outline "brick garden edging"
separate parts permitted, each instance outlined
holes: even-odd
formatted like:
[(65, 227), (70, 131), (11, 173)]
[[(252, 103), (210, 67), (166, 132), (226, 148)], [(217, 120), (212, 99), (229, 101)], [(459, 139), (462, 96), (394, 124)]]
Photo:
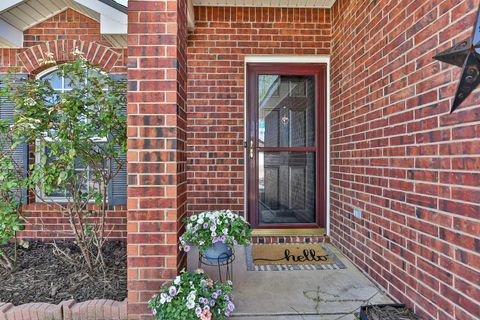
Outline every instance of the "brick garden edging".
[(58, 304), (42, 303), (29, 303), (16, 306), (10, 303), (4, 303), (0, 302), (0, 320), (127, 320), (127, 299), (121, 302), (112, 300), (102, 299), (97, 299), (78, 303), (74, 300), (64, 301)]

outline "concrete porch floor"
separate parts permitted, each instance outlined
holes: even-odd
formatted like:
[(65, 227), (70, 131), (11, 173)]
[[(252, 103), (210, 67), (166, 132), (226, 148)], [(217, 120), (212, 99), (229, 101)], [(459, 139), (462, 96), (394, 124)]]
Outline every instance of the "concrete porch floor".
[[(328, 245), (332, 250), (345, 265), (346, 269), (330, 270), (294, 271), (247, 271), (245, 249), (241, 247), (236, 248), (236, 259), (233, 266), (234, 270), (233, 278), (236, 309), (231, 318), (245, 320), (314, 320), (348, 320), (355, 319), (352, 312), (357, 312), (359, 307), (367, 301), (371, 303), (391, 303), (393, 302), (367, 278), (341, 253), (334, 246)], [(198, 252), (194, 248), (188, 255), (188, 270), (195, 270), (198, 265)], [(218, 268), (201, 266), (214, 280), (218, 279)], [(223, 278), (225, 274), (222, 268)]]

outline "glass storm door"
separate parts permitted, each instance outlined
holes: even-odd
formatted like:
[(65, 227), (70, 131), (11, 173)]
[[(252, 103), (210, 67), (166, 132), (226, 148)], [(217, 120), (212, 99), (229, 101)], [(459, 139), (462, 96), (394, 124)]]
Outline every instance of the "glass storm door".
[(325, 125), (325, 93), (326, 89), (325, 76), (325, 65), (319, 64), (249, 64), (247, 68), (248, 76), (248, 133), (247, 137), (248, 187), (248, 209), (250, 221), (255, 228), (308, 228), (325, 226), (325, 200), (326, 196), (325, 143), (326, 130)]

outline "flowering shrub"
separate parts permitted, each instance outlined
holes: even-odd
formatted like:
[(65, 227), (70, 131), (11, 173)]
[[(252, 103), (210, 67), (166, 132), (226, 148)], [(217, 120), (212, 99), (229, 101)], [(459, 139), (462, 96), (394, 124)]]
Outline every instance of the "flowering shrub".
[[(76, 60), (61, 64), (52, 74), (56, 77), (63, 77), (72, 89), (59, 92), (53, 87), (49, 79), (17, 78), (13, 74), (6, 78), (4, 82), (10, 84), (0, 86), (0, 96), (14, 104), (15, 116), (10, 126), (0, 125), (0, 137), (4, 138), (6, 129), (15, 144), (35, 145), (37, 161), (29, 167), (28, 175), (21, 175), (22, 189), (29, 188), (28, 193), (34, 195), (37, 202), (43, 202), (64, 214), (75, 238), (74, 242), (80, 249), (85, 264), (91, 272), (96, 268), (105, 269), (103, 247), (110, 231), (105, 227), (108, 207), (108, 187), (126, 164), (124, 157), (127, 145), (127, 126), (125, 113), (126, 105), (126, 86), (90, 64), (79, 50), (72, 52)], [(16, 188), (18, 177), (11, 175), (6, 175), (3, 169), (0, 183), (8, 188)], [(45, 64), (55, 64), (52, 53), (47, 53)], [(5, 169), (5, 163), (1, 162), (0, 167)], [(61, 253), (69, 257), (68, 252)]]
[(228, 318), (235, 307), (233, 303), (232, 290), (232, 284), (229, 280), (227, 283), (221, 283), (214, 281), (200, 269), (194, 272), (182, 272), (171, 284), (164, 284), (160, 290), (160, 294), (153, 297), (149, 302), (149, 307), (157, 320), (172, 320), (176, 319), (189, 320), (195, 319), (208, 320), (219, 320)]
[(192, 215), (186, 219), (186, 230), (180, 238), (181, 246), (186, 253), (190, 250), (190, 245), (195, 245), (199, 248), (200, 252), (204, 252), (211, 245), (218, 242), (226, 243), (230, 246), (238, 245), (245, 245), (250, 243), (251, 231), (250, 225), (243, 217), (236, 214), (229, 210), (221, 210), (217, 211), (204, 212), (194, 215)]

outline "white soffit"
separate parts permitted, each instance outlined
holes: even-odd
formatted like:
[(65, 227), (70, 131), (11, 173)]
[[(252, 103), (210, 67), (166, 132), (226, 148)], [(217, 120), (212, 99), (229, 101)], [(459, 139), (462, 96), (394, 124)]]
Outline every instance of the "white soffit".
[(331, 8), (335, 2), (335, 0), (192, 0), (195, 7), (196, 6), (229, 6), (252, 7), (297, 7), (304, 8), (308, 7), (317, 8)]

